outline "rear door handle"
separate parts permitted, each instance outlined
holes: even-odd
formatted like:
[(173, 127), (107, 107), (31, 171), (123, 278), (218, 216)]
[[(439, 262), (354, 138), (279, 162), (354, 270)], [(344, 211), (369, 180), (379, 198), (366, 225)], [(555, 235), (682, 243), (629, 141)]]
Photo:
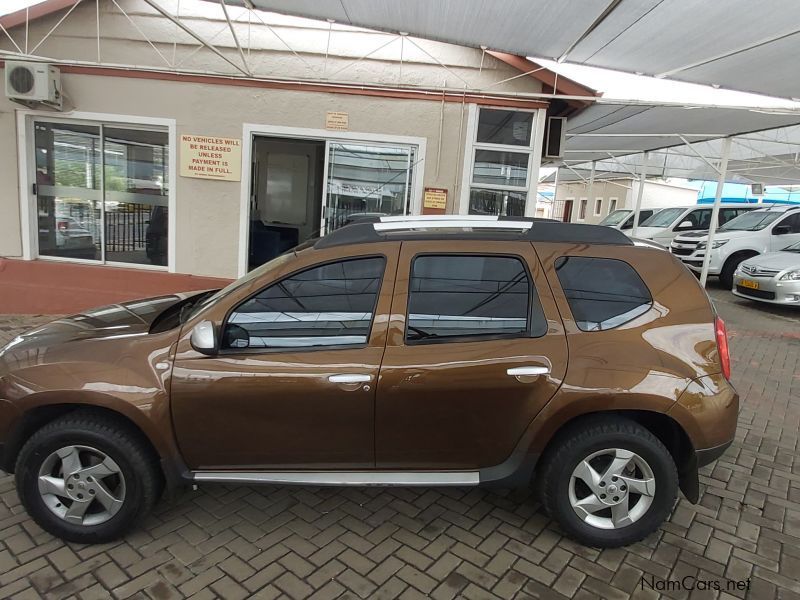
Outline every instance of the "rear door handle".
[(332, 375), (328, 377), (328, 381), (332, 383), (363, 383), (371, 381), (371, 375), (367, 374), (338, 374), (336, 375)]
[(516, 377), (519, 376), (535, 376), (546, 375), (550, 373), (550, 368), (546, 366), (523, 366), (521, 367), (516, 367), (507, 369), (507, 375)]

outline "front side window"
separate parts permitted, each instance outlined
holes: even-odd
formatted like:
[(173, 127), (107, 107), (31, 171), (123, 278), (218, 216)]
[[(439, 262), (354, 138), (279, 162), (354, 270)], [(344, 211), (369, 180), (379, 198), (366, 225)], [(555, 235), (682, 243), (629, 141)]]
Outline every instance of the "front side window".
[(370, 257), (342, 261), (316, 266), (276, 282), (241, 304), (231, 313), (224, 331), (222, 348), (299, 348), (360, 345), (367, 343), (385, 265), (384, 257)]
[(101, 261), (166, 266), (168, 262), (168, 134), (166, 130), (115, 125), (38, 121), (34, 125), (38, 227), (38, 255)]
[[(696, 210), (689, 213), (680, 220), (679, 227), (686, 230), (691, 229), (708, 229), (710, 225), (712, 213), (712, 209), (702, 209), (700, 210)], [(690, 223), (692, 225), (682, 226), (681, 225), (686, 222)]]
[[(517, 337), (543, 334), (546, 326), (536, 293), (532, 289), (526, 268), (519, 258), (503, 256), (438, 255), (418, 257), (413, 261), (410, 280), (406, 340), (411, 342), (500, 337)], [(529, 317), (533, 323), (529, 329)]]
[(577, 326), (584, 331), (597, 331), (611, 329), (625, 323), (646, 312), (652, 304), (652, 298), (648, 289), (636, 271), (626, 262), (614, 259), (577, 257), (560, 257), (555, 264), (558, 278), (567, 300)]

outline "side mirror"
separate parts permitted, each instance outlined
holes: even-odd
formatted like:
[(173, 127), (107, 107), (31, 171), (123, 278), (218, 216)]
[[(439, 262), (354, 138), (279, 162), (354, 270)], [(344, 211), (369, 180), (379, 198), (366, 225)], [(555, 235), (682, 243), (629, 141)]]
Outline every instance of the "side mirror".
[(694, 227), (694, 225), (691, 221), (687, 220), (685, 221), (684, 221), (679, 224), (677, 229), (690, 229)]
[(202, 321), (193, 328), (190, 338), (190, 343), (195, 350), (203, 354), (210, 355), (215, 354), (217, 349), (217, 339), (215, 325), (209, 321)]
[(792, 231), (791, 230), (790, 226), (784, 225), (779, 225), (775, 227), (774, 226), (773, 231), (772, 230), (773, 235), (784, 235), (788, 234)]

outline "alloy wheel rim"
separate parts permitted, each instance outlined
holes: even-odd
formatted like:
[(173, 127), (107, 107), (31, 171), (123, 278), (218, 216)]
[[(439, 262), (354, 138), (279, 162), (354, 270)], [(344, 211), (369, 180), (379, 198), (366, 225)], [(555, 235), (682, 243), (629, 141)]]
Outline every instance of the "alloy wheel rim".
[(639, 454), (620, 448), (609, 448), (592, 453), (577, 464), (570, 478), (569, 487), (569, 500), (573, 510), (582, 521), (591, 526), (601, 529), (619, 529), (630, 525), (642, 518), (649, 510), (654, 500), (656, 485), (654, 474), (649, 464)]
[(125, 478), (118, 464), (104, 452), (88, 446), (80, 445), (69, 445), (61, 448), (50, 454), (41, 465), (38, 478), (38, 491), (43, 501), (50, 511), (62, 520), (77, 525), (87, 526), (98, 525), (111, 519), (124, 505), (126, 490)]

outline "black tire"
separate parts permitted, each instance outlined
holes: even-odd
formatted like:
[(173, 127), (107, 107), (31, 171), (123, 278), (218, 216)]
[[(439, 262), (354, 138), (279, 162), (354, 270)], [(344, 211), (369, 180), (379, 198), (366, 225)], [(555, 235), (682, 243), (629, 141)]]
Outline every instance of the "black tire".
[[(85, 411), (77, 411), (49, 423), (33, 434), (20, 451), (16, 463), (16, 485), (20, 501), (37, 524), (54, 536), (77, 543), (105, 543), (119, 538), (129, 531), (136, 522), (150, 511), (157, 501), (163, 488), (163, 478), (152, 450), (137, 431), (123, 421), (106, 415)], [(40, 468), (47, 457), (60, 448), (76, 445), (91, 447), (105, 454), (119, 466), (125, 482), (125, 492), (121, 507), (109, 520), (95, 525), (73, 524), (59, 517), (46, 505), (38, 486)]]
[(734, 273), (740, 264), (747, 259), (757, 255), (752, 253), (744, 253), (742, 254), (735, 254), (727, 259), (722, 268), (719, 277), (720, 282), (726, 290), (731, 290), (733, 286), (733, 279)]
[[(657, 530), (669, 515), (675, 503), (678, 489), (678, 476), (676, 467), (670, 452), (652, 433), (634, 421), (621, 417), (599, 417), (577, 423), (558, 436), (544, 458), (538, 483), (541, 502), (550, 516), (557, 521), (566, 534), (583, 544), (595, 547), (609, 548), (627, 545), (641, 540)], [(604, 529), (585, 523), (572, 507), (569, 495), (569, 487), (573, 471), (579, 463), (594, 453), (609, 448), (619, 448), (634, 452), (646, 461), (652, 470), (655, 481), (655, 493), (651, 504), (645, 513), (631, 524), (614, 529)]]

